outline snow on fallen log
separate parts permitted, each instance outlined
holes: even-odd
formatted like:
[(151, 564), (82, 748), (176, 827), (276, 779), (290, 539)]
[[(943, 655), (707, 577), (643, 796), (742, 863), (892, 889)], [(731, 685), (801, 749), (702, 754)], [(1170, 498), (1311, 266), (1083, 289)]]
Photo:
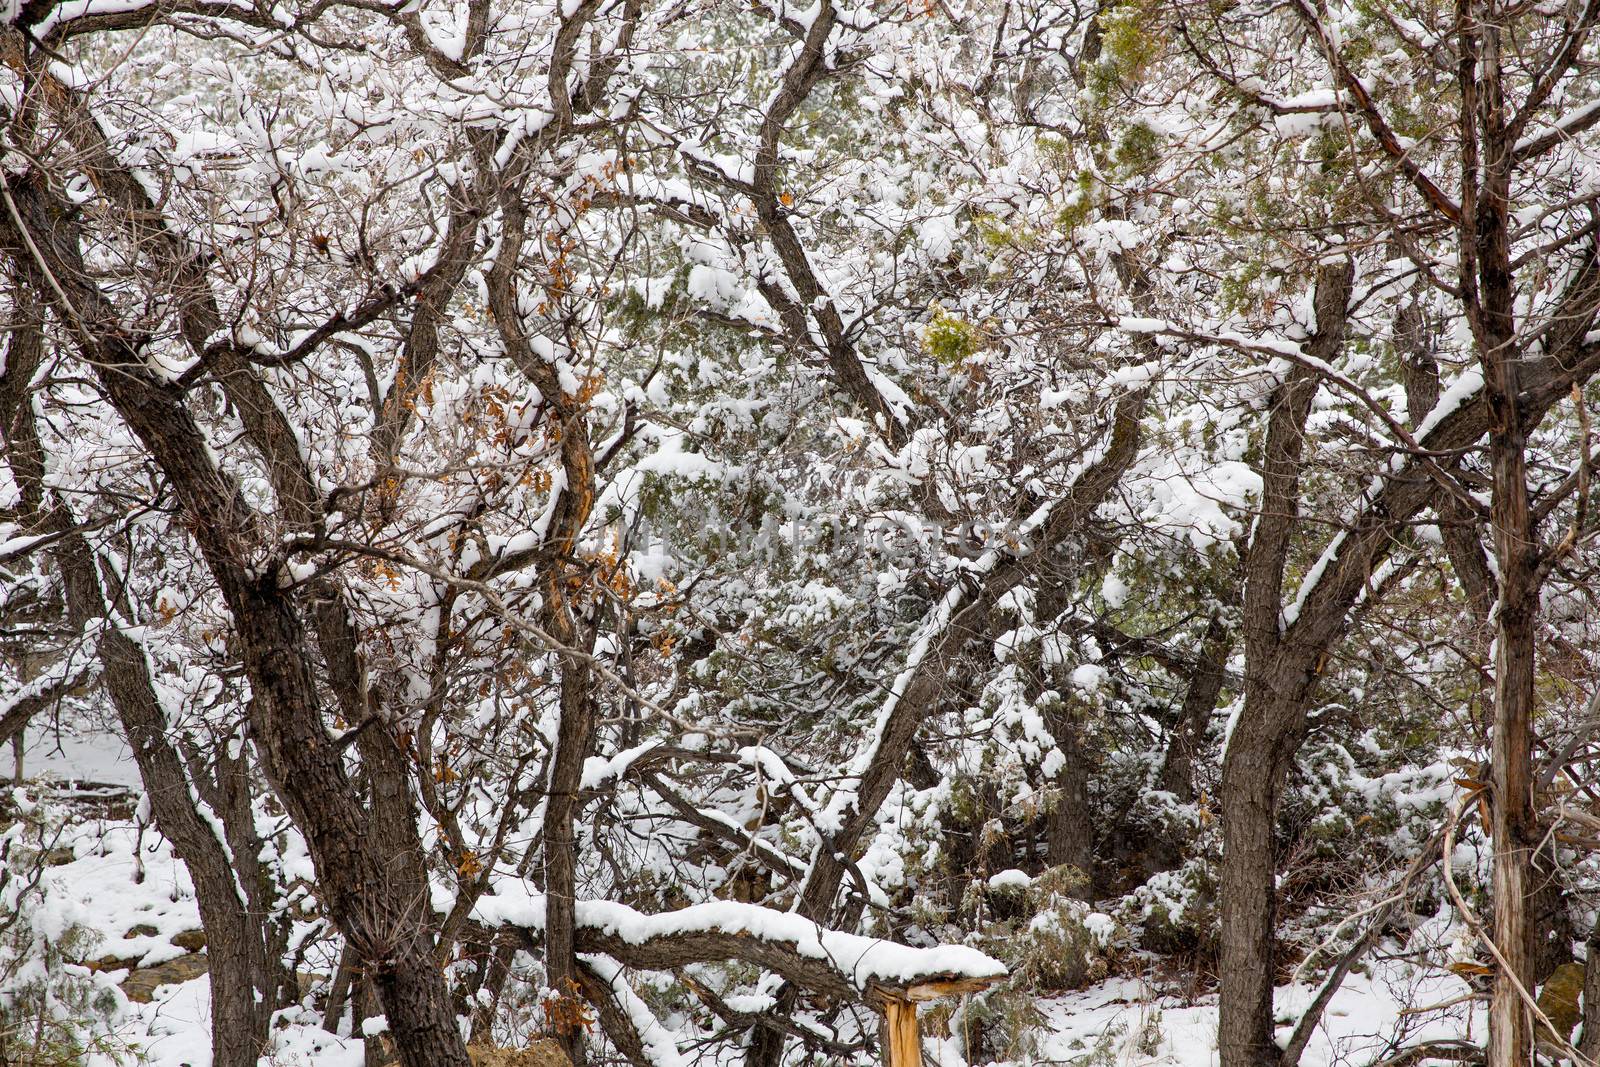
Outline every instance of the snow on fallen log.
[[(1007, 974), (1004, 965), (976, 949), (955, 944), (923, 948), (822, 927), (794, 913), (734, 901), (715, 901), (650, 915), (615, 901), (578, 901), (575, 910), (577, 951), (604, 954), (630, 967), (659, 970), (722, 960), (737, 960), (760, 964), (813, 993), (865, 1001), (880, 1008), (890, 1000), (919, 999), (984, 988)], [(529, 930), (544, 928), (545, 898), (537, 894), (518, 895), (501, 885), (499, 895), (481, 897), (472, 917), (490, 926), (509, 925)]]

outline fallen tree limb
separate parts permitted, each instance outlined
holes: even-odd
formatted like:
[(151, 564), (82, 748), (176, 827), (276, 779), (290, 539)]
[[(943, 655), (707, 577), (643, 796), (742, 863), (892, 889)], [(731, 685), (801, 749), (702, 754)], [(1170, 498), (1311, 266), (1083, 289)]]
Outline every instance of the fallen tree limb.
[[(653, 915), (610, 901), (581, 901), (575, 907), (575, 947), (578, 954), (607, 956), (626, 967), (665, 972), (697, 963), (737, 961), (755, 964), (783, 977), (812, 996), (862, 1003), (881, 1013), (893, 1001), (922, 1000), (984, 988), (1006, 975), (1004, 965), (971, 948), (947, 945), (925, 949), (825, 928), (792, 913), (731, 901), (716, 901)], [(520, 897), (495, 895), (480, 899), (473, 917), (490, 926), (510, 925), (526, 932), (544, 929), (545, 898), (538, 895)]]

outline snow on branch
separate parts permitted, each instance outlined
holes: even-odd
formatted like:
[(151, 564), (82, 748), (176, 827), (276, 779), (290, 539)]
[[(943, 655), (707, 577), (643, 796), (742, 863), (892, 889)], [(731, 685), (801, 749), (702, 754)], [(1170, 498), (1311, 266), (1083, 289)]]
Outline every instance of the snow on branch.
[[(949, 986), (978, 990), (1007, 974), (1003, 964), (975, 949), (954, 944), (923, 948), (822, 927), (796, 914), (741, 902), (713, 901), (659, 914), (647, 914), (620, 903), (608, 901), (579, 901), (575, 909), (577, 950), (608, 956), (625, 966), (661, 971), (695, 963), (735, 960), (759, 964), (813, 993), (860, 1000), (880, 1009), (888, 1000), (914, 996), (916, 987)], [(529, 930), (544, 928), (545, 896), (537, 894), (513, 895), (502, 885), (500, 894), (481, 898), (474, 910), (474, 918), (491, 926), (509, 925)]]

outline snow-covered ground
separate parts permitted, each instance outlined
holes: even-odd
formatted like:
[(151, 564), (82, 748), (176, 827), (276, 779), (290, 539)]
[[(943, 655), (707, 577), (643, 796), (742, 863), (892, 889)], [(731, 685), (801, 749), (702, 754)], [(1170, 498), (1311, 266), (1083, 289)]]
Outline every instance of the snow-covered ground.
[[(72, 827), (64, 841), (76, 858), (48, 870), (49, 894), (61, 917), (88, 926), (100, 935), (97, 958), (137, 959), (146, 968), (183, 954), (171, 939), (200, 925), (188, 874), (153, 830), (140, 841), (132, 824), (92, 821)], [(1037, 1006), (1043, 1020), (1033, 1052), (1019, 1062), (1087, 1067), (1211, 1067), (1217, 1062), (1215, 998), (1189, 1003), (1159, 993), (1138, 979), (1114, 978), (1082, 992), (1041, 1001)], [(1353, 973), (1334, 999), (1302, 1062), (1307, 1067), (1368, 1064), (1383, 1057), (1399, 1027), (1414, 1017), (1402, 1013), (1407, 1006), (1443, 1003), (1467, 991), (1458, 978), (1412, 975), (1404, 962), (1380, 962), (1371, 974)], [(203, 977), (158, 988), (151, 1003), (126, 1003), (117, 1036), (139, 1049), (149, 1067), (209, 1067), (209, 1013), (207, 980)], [(362, 1041), (325, 1032), (310, 1014), (292, 1013), (275, 1030), (271, 1064), (358, 1067), (362, 1060)], [(1481, 1034), (1482, 1021), (1415, 1016), (1418, 1025), (1407, 1030), (1407, 1041)], [(1296, 1014), (1315, 994), (1311, 986), (1292, 986), (1279, 991), (1280, 1017)], [(957, 1041), (928, 1039), (927, 1050), (942, 1067), (964, 1064)], [(113, 970), (106, 975), (115, 981), (126, 972)], [(95, 1067), (112, 1067), (104, 1058)]]
[[(93, 819), (67, 827), (55, 848), (72, 851), (73, 859), (48, 868), (44, 877), (52, 922), (63, 928), (71, 923), (94, 932), (97, 942), (89, 955), (105, 981), (120, 982), (135, 968), (149, 968), (183, 957), (188, 951), (173, 940), (202, 927), (189, 874), (160, 835), (148, 829), (141, 838), (134, 823)], [(111, 1049), (137, 1050), (141, 1067), (210, 1067), (210, 1014), (208, 978), (202, 976), (157, 988), (148, 1004), (121, 998), (120, 1017)], [(360, 1067), (363, 1042), (323, 1032), (311, 1015), (287, 1013), (273, 1033), (275, 1047), (263, 1061), (281, 1067), (316, 1064), (320, 1067)], [(118, 1067), (114, 1055), (92, 1056), (91, 1067)]]
[[(44, 876), (54, 921), (86, 927), (98, 936), (92, 959), (129, 961), (145, 969), (180, 957), (186, 951), (173, 940), (201, 926), (188, 873), (153, 828), (140, 833), (132, 821), (94, 818), (68, 825), (57, 847), (73, 851), (70, 862), (62, 854)], [(1185, 1002), (1136, 979), (1114, 978), (1081, 992), (1042, 1000), (1036, 1006), (1042, 1021), (1032, 1048), (1019, 1064), (1071, 1064), (1075, 1067), (1212, 1067), (1217, 1063), (1215, 998)], [(1460, 1005), (1443, 1012), (1416, 1012), (1416, 1007), (1451, 1003), (1469, 991), (1460, 978), (1420, 970), (1379, 953), (1366, 973), (1351, 973), (1330, 1005), (1302, 1061), (1304, 1067), (1359, 1067), (1387, 1057), (1398, 1034), (1405, 1043), (1482, 1035), (1483, 1017)], [(137, 1048), (148, 1067), (209, 1067), (209, 989), (204, 975), (157, 989), (148, 1004), (123, 1000), (117, 1042)], [(125, 743), (110, 732), (58, 733), (44, 727), (28, 733), (27, 774), (62, 783), (91, 782), (137, 787), (138, 777)], [(264, 1062), (274, 1066), (360, 1067), (362, 1040), (326, 1032), (311, 1013), (287, 1012), (273, 1031), (274, 1048)], [(1279, 1020), (1295, 1019), (1316, 993), (1313, 985), (1295, 985), (1278, 990)], [(929, 1038), (926, 1051), (943, 1067), (965, 1064), (958, 1041)], [(107, 967), (105, 980), (121, 981), (128, 969)], [(94, 1067), (113, 1067), (109, 1057), (99, 1057)]]
[[(1042, 1001), (1038, 1006), (1046, 1022), (1034, 1052), (1017, 1064), (1095, 1067), (1213, 1067), (1217, 1063), (1215, 998), (1186, 1006), (1170, 998), (1155, 997), (1137, 980), (1115, 979), (1075, 994)], [(1396, 976), (1367, 977), (1353, 974), (1330, 1006), (1323, 1026), (1304, 1054), (1303, 1067), (1371, 1064), (1390, 1051), (1403, 1005), (1388, 986)], [(145, 1050), (151, 1067), (209, 1067), (208, 996), (206, 980), (201, 978), (162, 989), (152, 1004), (131, 1004), (122, 1035)], [(328, 1033), (306, 1018), (276, 1031), (276, 1064), (358, 1067), (362, 1060), (362, 1042)], [(925, 1048), (941, 1067), (965, 1067), (957, 1041), (928, 1039)], [(1460, 1025), (1435, 1024), (1409, 1032), (1408, 1041), (1469, 1036)], [(1279, 1008), (1310, 999), (1309, 989), (1280, 989)], [(1451, 989), (1438, 989), (1441, 1001), (1462, 992), (1459, 982)], [(1471, 1031), (1482, 1033), (1481, 1016)]]
[[(27, 778), (46, 778), (63, 782), (90, 782), (137, 788), (141, 782), (130, 750), (119, 732), (99, 729), (55, 725), (43, 719), (31, 723), (25, 735), (24, 771)], [(9, 782), (13, 767), (11, 750), (8, 745), (0, 754), (0, 777)]]
[[(1159, 1065), (1210, 1067), (1218, 1062), (1215, 997), (1187, 1005), (1175, 998), (1158, 996), (1138, 980), (1114, 979), (1079, 993), (1046, 1001), (1038, 1005), (1046, 1020), (1034, 1064), (1080, 1064), (1092, 1059), (1096, 1067)], [(1483, 1019), (1439, 1019), (1433, 1015), (1402, 1016), (1404, 1009), (1442, 1003), (1467, 992), (1459, 978), (1415, 977), (1406, 965), (1391, 962), (1377, 967), (1371, 975), (1351, 973), (1329, 1005), (1320, 1028), (1303, 1054), (1302, 1067), (1370, 1064), (1393, 1053), (1390, 1045), (1403, 1025), (1406, 1043), (1469, 1036), (1482, 1031)], [(1301, 985), (1279, 988), (1276, 1002), (1280, 1020), (1297, 1016), (1316, 994), (1315, 987)], [(1285, 1024), (1278, 1033), (1286, 1039), (1292, 1027)]]

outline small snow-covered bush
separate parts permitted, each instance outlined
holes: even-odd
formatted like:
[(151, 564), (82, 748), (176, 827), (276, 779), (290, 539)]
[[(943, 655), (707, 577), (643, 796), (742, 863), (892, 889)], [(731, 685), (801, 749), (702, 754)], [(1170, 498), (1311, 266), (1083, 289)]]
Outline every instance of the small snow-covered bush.
[(925, 1020), (936, 1030), (943, 1024), (967, 1062), (976, 1064), (1029, 1059), (1037, 1050), (1038, 1039), (1046, 1020), (1037, 1007), (1038, 998), (1025, 989), (1009, 983), (1002, 987), (977, 996), (935, 1005), (924, 1013)]
[(1176, 870), (1158, 873), (1124, 898), (1119, 914), (1126, 924), (1139, 930), (1141, 945), (1150, 950), (1167, 954), (1197, 952), (1208, 955), (1215, 950), (1217, 931), (1217, 889), (1213, 864), (1198, 856)]
[(1006, 922), (993, 925), (983, 947), (1003, 959), (1011, 969), (1013, 985), (1038, 993), (1078, 989), (1106, 977), (1110, 969), (1110, 946), (1117, 924), (1108, 916), (1096, 912), (1074, 894), (1082, 888), (1083, 876), (1070, 866), (1049, 869), (1025, 886), (1007, 887), (1002, 891), (1026, 895), (1016, 927)]
[(122, 996), (110, 981), (74, 961), (91, 957), (99, 937), (77, 921), (71, 906), (49, 893), (44, 874), (52, 843), (60, 833), (60, 821), (46, 807), (16, 791), (10, 799), (19, 817), (0, 832), (0, 1064), (25, 1064), (29, 1067), (74, 1067), (93, 1052), (121, 1061), (129, 1050), (111, 1032), (122, 1010)]
[(1103, 947), (1087, 921), (1091, 916), (1086, 905), (1062, 900), (1053, 907), (1037, 914), (1029, 924), (1019, 942), (1020, 954), (1019, 971), (1035, 989), (1042, 991), (1061, 991), (1078, 989), (1107, 975), (1107, 963), (1098, 950)]

